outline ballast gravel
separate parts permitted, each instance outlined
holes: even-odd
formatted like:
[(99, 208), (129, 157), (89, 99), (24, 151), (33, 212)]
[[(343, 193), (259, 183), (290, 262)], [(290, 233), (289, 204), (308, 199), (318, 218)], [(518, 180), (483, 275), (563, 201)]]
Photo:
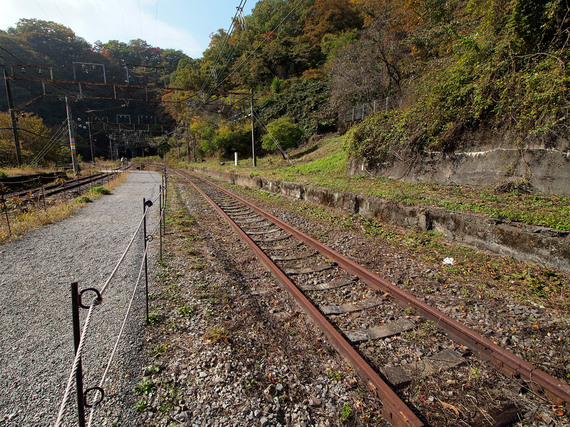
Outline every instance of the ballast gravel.
[[(111, 194), (91, 203), (67, 220), (31, 232), (23, 239), (0, 247), (0, 426), (52, 426), (56, 420), (74, 358), (70, 283), (79, 281), (79, 289), (94, 288), (101, 289), (118, 262), (141, 221), (143, 210), (143, 198), (154, 201), (158, 198), (161, 179), (159, 173), (147, 171), (132, 171), (126, 182)], [(98, 386), (113, 348), (139, 273), (144, 245), (142, 232), (138, 232), (131, 248), (103, 295), (103, 303), (94, 309), (83, 355), (84, 389)], [(135, 418), (133, 390), (135, 374), (139, 371), (144, 323), (144, 276), (138, 288), (119, 347), (104, 385), (105, 398), (94, 413), (92, 425), (105, 425), (111, 417), (117, 425), (131, 425)], [(75, 386), (66, 407), (63, 425), (78, 425)], [(150, 211), (147, 228), (150, 234), (158, 228), (158, 202)], [(88, 303), (95, 294), (88, 292), (84, 294), (84, 303)], [(88, 311), (81, 308), (81, 325)]]

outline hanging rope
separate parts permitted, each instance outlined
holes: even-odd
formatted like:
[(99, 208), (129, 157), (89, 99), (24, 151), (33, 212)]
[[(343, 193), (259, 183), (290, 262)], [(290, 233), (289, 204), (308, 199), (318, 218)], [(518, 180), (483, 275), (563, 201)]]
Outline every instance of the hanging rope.
[[(133, 290), (130, 301), (128, 306), (120, 329), (116, 339), (115, 343), (104, 372), (99, 383), (99, 388), (102, 389), (116, 352), (130, 312), (132, 307), (132, 306), (140, 280), (141, 279), (144, 267), (144, 260), (139, 269), (139, 273), (135, 284)], [(88, 426), (91, 426), (94, 413), (97, 406), (98, 405), (94, 405), (91, 409), (88, 424)], [(148, 245), (143, 254), (143, 261), (147, 255), (148, 249)]]
[(63, 414), (64, 414), (67, 403), (68, 402), (74, 378), (82, 355), (84, 344), (94, 307), (98, 304), (97, 299), (94, 299), (91, 304), (86, 318), (75, 357), (65, 390), (56, 421), (54, 425), (56, 427), (61, 426)]
[[(119, 268), (122, 264), (148, 214), (148, 206), (147, 206), (136, 229), (133, 234), (127, 246), (116, 265), (103, 286), (99, 293), (100, 297), (94, 298), (90, 306), (82, 331), (79, 343), (65, 390), (56, 421), (53, 427), (60, 427), (67, 403), (68, 403), (74, 378), (82, 355), (84, 346), (94, 307), (101, 302), (101, 297), (116, 274)], [(119, 339), (123, 329), (134, 298), (134, 293), (140, 280), (141, 273), (139, 271), (139, 276), (136, 283), (135, 290), (133, 290), (133, 295), (119, 334)], [(111, 358), (106, 369), (103, 377), (101, 383), (104, 381), (118, 344), (118, 339), (111, 355)], [(145, 258), (148, 247), (144, 252), (143, 260)]]

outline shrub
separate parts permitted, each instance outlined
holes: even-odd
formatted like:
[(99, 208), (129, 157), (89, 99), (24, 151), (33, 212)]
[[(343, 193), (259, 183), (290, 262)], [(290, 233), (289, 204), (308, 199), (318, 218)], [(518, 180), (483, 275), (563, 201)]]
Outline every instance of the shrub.
[(280, 118), (270, 123), (267, 127), (268, 133), (262, 137), (262, 147), (269, 151), (275, 151), (280, 148), (284, 150), (299, 146), (304, 139), (304, 133), (298, 126), (294, 124), (287, 118)]
[(79, 197), (73, 200), (76, 202), (79, 203), (89, 203), (93, 201), (88, 197), (89, 196), (84, 195)]

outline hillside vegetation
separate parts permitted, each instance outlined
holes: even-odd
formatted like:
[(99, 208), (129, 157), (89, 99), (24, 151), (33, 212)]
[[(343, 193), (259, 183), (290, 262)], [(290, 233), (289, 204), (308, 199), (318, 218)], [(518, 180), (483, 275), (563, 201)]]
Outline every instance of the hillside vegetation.
[[(229, 34), (222, 30), (213, 36), (210, 47), (199, 60), (181, 61), (172, 78), (173, 83), (188, 89), (189, 105), (170, 109), (191, 133), (186, 135), (205, 156), (216, 152), (227, 158), (235, 151), (248, 155), (248, 130), (244, 123), (249, 109), (249, 91), (254, 90), (254, 109), (260, 134), (265, 134), (272, 123), (282, 127), (284, 118), (302, 131), (305, 140), (316, 133), (334, 130), (343, 132), (351, 126), (355, 109), (368, 117), (350, 129), (345, 138), (345, 147), (350, 157), (364, 157), (372, 164), (393, 156), (403, 157), (427, 150), (452, 151), (464, 133), (477, 128), (500, 130), (515, 146), (536, 137), (546, 144), (558, 138), (567, 138), (569, 105), (568, 42), (570, 23), (569, 7), (566, 1), (518, 0), (475, 1), (461, 0), (325, 0), (303, 1), (265, 0), (259, 2), (243, 26), (238, 21)], [(265, 147), (269, 150), (290, 147), (304, 140), (291, 141), (284, 135)]]
[[(124, 103), (78, 99), (73, 108), (85, 117), (94, 111), (114, 122), (116, 114), (158, 118), (161, 123), (170, 123), (173, 130), (159, 137), (126, 135), (100, 135), (94, 143), (95, 156), (109, 156), (109, 142), (115, 143), (117, 156), (129, 155), (129, 146), (144, 147), (144, 152), (182, 156), (194, 161), (209, 157), (230, 159), (236, 151), (241, 158), (252, 155), (250, 102), (253, 106), (257, 155), (286, 152), (324, 133), (337, 132), (344, 136), (340, 158), (363, 158), (370, 167), (396, 158), (405, 161), (427, 151), (453, 152), (470, 132), (482, 129), (501, 134), (506, 142), (517, 148), (535, 140), (548, 148), (568, 139), (570, 5), (564, 0), (259, 0), (249, 16), (236, 15), (227, 29), (211, 34), (211, 43), (200, 58), (190, 58), (179, 51), (152, 47), (143, 40), (98, 42), (93, 46), (61, 24), (23, 18), (15, 27), (0, 33), (0, 59), (7, 68), (12, 64), (26, 63), (55, 66), (57, 78), (70, 78), (78, 71), (83, 79), (101, 79), (99, 67), (74, 68), (73, 61), (106, 65), (109, 82), (124, 81), (126, 64), (138, 64), (130, 68), (128, 80), (134, 84), (167, 84), (178, 89), (148, 103)], [(65, 109), (60, 99), (46, 97), (23, 108), (27, 114), (40, 118), (29, 121), (36, 130), (46, 124), (54, 135), (60, 133)], [(14, 163), (11, 131), (0, 129), (0, 164)], [(33, 161), (41, 144), (32, 133), (21, 133), (26, 161)], [(80, 154), (90, 157), (87, 130), (79, 125), (76, 138)], [(15, 89), (16, 105), (36, 96), (24, 87)], [(61, 161), (67, 149), (55, 148), (43, 160)], [(50, 138), (49, 131), (34, 132)], [(0, 116), (7, 129), (8, 116)], [(1, 97), (0, 108), (7, 109)]]
[[(168, 76), (176, 69), (179, 59), (187, 57), (182, 51), (154, 47), (139, 39), (126, 43), (113, 40), (92, 45), (63, 25), (54, 22), (35, 19), (21, 19), (14, 27), (0, 33), (0, 68), (5, 69), (8, 76), (36, 79), (78, 80), (84, 82), (126, 83), (128, 67), (128, 82), (135, 85), (168, 83)], [(19, 134), (23, 163), (43, 166), (69, 162), (69, 142), (67, 135), (65, 96), (70, 97), (72, 113), (76, 125), (75, 132), (79, 155), (90, 160), (89, 135), (85, 122), (94, 116), (109, 122), (115, 122), (117, 113), (136, 122), (138, 117), (155, 117), (159, 122), (175, 124), (172, 118), (164, 115), (157, 98), (146, 102), (128, 102), (117, 100), (86, 99), (73, 91), (78, 91), (77, 86), (59, 84), (59, 90), (49, 83), (45, 87), (39, 82), (18, 80), (10, 83)], [(3, 88), (0, 92), (0, 166), (16, 165), (16, 158), (7, 99)], [(94, 130), (94, 157), (109, 157), (109, 135)], [(116, 135), (115, 139), (123, 139), (123, 135)], [(152, 142), (143, 135), (141, 139)]]
[(257, 160), (257, 166), (253, 168), (251, 159), (241, 159), (236, 167), (233, 162), (220, 162), (212, 160), (188, 165), (185, 161), (176, 162), (176, 157), (172, 158), (171, 166), (184, 168), (188, 167), (214, 169), (252, 176), (258, 176), (290, 182), (296, 182), (346, 192), (370, 195), (408, 206), (417, 206), (427, 208), (438, 207), (453, 211), (465, 212), (505, 220), (546, 227), (562, 231), (570, 231), (570, 196), (533, 194), (520, 187), (475, 189), (468, 186), (449, 186), (432, 183), (412, 183), (387, 179), (382, 177), (373, 177), (366, 174), (347, 176), (346, 171), (347, 154), (342, 150), (343, 138), (329, 136), (318, 141), (306, 144), (290, 152), (289, 159), (284, 159), (279, 155), (269, 155)]

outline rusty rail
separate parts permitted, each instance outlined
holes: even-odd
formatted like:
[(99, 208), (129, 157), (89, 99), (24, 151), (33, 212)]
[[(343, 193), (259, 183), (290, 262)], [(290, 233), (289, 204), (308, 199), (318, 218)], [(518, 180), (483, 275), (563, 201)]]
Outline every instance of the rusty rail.
[(89, 176), (78, 178), (66, 181), (62, 184), (51, 184), (43, 187), (37, 187), (32, 189), (19, 191), (11, 193), (4, 194), (4, 198), (21, 197), (27, 197), (27, 196), (42, 192), (42, 188), (45, 192), (45, 196), (49, 196), (73, 189), (111, 176), (111, 173), (100, 172)]
[[(327, 336), (333, 345), (354, 368), (372, 391), (376, 394), (383, 404), (383, 409), (382, 413), (385, 419), (396, 426), (423, 426), (424, 424), (384, 381), (376, 372), (358, 353), (351, 345), (304, 295), (297, 287), (232, 219), (201, 189), (194, 182), (189, 181), (194, 187), (236, 231), (244, 242), (248, 244), (263, 264), (272, 271), (278, 281), (288, 290), (303, 309)], [(225, 191), (228, 195), (236, 196)]]
[(332, 260), (348, 272), (354, 274), (370, 286), (388, 293), (404, 307), (409, 307), (419, 314), (432, 321), (453, 340), (468, 347), (480, 358), (491, 363), (500, 371), (512, 378), (520, 378), (528, 382), (532, 390), (538, 394), (543, 394), (552, 402), (570, 408), (570, 387), (558, 379), (553, 377), (526, 361), (498, 345), (440, 311), (432, 307), (405, 291), (383, 279), (349, 259), (256, 206), (250, 202), (228, 191), (222, 187), (208, 180), (199, 178), (242, 203), (276, 225)]

